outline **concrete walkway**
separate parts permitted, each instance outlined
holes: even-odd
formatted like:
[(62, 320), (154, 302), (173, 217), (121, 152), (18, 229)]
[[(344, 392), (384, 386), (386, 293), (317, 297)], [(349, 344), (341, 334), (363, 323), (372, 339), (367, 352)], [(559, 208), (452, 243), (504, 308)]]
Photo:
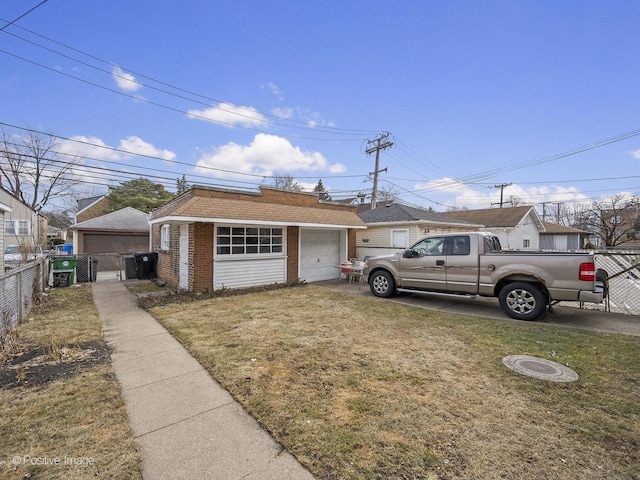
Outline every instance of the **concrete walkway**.
[(144, 479), (205, 479), (228, 480), (313, 479), (312, 475), (275, 441), (208, 373), (153, 317), (136, 305), (136, 297), (120, 282), (92, 284), (93, 298), (103, 325), (106, 343), (113, 349), (112, 361), (126, 406), (128, 417), (141, 453)]

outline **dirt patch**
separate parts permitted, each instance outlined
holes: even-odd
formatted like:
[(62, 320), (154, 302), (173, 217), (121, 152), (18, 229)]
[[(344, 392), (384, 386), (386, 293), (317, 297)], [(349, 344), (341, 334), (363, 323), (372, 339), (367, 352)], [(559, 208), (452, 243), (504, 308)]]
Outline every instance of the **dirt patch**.
[(160, 294), (142, 295), (138, 295), (137, 305), (147, 310), (154, 307), (198, 301), (215, 298), (230, 297), (240, 296), (255, 293), (298, 287), (306, 285), (305, 281), (293, 281), (295, 282), (279, 283), (252, 287), (232, 289), (227, 288), (197, 293), (185, 291), (177, 291), (163, 290)]
[(21, 386), (42, 386), (56, 380), (70, 378), (91, 369), (97, 365), (101, 365), (108, 362), (110, 357), (110, 348), (102, 342), (96, 341), (89, 341), (78, 344), (69, 344), (57, 346), (31, 348), (27, 350), (22, 350), (7, 358), (0, 366), (0, 389), (9, 389)]

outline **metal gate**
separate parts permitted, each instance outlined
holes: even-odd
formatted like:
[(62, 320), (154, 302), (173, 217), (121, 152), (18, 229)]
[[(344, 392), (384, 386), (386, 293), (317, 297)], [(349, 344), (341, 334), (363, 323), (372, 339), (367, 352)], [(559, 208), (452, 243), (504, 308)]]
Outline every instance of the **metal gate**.
[(77, 255), (78, 261), (76, 268), (76, 282), (82, 282), (120, 281), (127, 278), (123, 270), (123, 259), (122, 255), (113, 253), (102, 253), (100, 254), (81, 254)]

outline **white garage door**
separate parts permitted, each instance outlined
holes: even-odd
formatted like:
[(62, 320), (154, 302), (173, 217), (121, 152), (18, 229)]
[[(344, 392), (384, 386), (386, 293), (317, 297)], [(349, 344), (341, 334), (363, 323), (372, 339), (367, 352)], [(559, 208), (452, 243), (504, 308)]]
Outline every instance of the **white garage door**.
[(335, 267), (340, 264), (340, 231), (312, 230), (301, 230), (301, 237), (300, 264), (300, 273), (301, 279), (310, 282), (334, 279), (339, 277), (339, 269)]

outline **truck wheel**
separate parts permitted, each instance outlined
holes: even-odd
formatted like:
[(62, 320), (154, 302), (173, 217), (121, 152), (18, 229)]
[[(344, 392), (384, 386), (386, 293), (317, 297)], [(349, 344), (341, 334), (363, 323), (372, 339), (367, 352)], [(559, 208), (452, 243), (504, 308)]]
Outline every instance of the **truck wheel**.
[(379, 270), (372, 274), (369, 279), (370, 290), (375, 296), (387, 298), (394, 296), (396, 292), (395, 283), (391, 274), (384, 270)]
[(514, 282), (508, 284), (502, 288), (499, 294), (499, 302), (502, 309), (506, 314), (515, 319), (524, 320), (534, 320), (541, 316), (544, 312), (547, 303), (545, 295), (538, 286), (531, 283), (523, 282)]

